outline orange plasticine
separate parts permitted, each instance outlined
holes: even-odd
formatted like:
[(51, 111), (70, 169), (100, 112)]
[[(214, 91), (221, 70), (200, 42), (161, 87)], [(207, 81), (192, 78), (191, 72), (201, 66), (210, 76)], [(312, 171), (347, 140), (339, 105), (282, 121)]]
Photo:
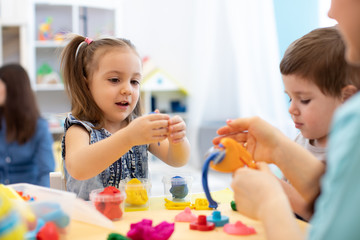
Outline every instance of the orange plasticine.
[[(210, 167), (215, 170), (221, 172), (233, 172), (237, 169), (245, 166), (245, 165), (251, 168), (256, 169), (256, 165), (250, 153), (239, 143), (233, 139), (231, 138), (223, 138), (220, 142), (224, 147), (222, 148), (226, 151), (224, 159), (220, 162), (216, 164), (212, 162), (210, 163)], [(222, 147), (217, 147), (220, 148)]]

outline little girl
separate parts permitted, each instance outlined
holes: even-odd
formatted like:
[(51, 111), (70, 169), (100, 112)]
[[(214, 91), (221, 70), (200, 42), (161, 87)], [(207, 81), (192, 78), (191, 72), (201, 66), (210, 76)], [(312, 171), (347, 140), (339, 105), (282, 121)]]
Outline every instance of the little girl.
[(142, 68), (141, 59), (132, 43), (126, 39), (112, 38), (105, 38), (93, 40), (75, 34), (64, 49), (61, 58), (61, 67), (65, 88), (70, 98), (72, 109), (65, 121), (65, 132), (62, 142), (62, 152), (67, 190), (75, 193), (83, 199), (88, 200), (91, 190), (108, 186), (118, 187), (121, 179), (130, 178), (148, 178), (147, 150), (164, 162), (175, 167), (181, 167), (189, 161), (190, 147), (186, 135), (186, 126), (181, 117), (175, 116), (171, 118), (165, 114), (158, 113), (141, 116), (140, 97), (140, 85), (142, 77)]

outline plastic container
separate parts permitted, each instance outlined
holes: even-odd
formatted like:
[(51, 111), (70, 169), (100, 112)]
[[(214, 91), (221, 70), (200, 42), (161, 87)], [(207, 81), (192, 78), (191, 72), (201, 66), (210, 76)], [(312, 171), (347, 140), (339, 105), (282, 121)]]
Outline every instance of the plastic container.
[(126, 196), (124, 208), (125, 208), (125, 212), (130, 211), (141, 211), (148, 210), (149, 206), (149, 202), (151, 189), (151, 183), (149, 179), (140, 179), (135, 178), (131, 179), (125, 179), (120, 181), (120, 185), (119, 186), (120, 190), (125, 192)]
[[(73, 210), (74, 203), (76, 198), (76, 194), (74, 193), (58, 190), (35, 185), (26, 183), (20, 183), (16, 184), (5, 185), (11, 188), (16, 191), (22, 193), (22, 196), (30, 197), (31, 201), (26, 202), (30, 207), (37, 218), (45, 222), (51, 221), (55, 223), (60, 230), (60, 234), (65, 238), (71, 224), (71, 218)], [(26, 236), (31, 236), (31, 234), (36, 234), (36, 232), (28, 232)]]
[(191, 190), (193, 179), (191, 175), (186, 173), (172, 173), (174, 174), (165, 175), (162, 180), (164, 187), (164, 196), (169, 200), (175, 202), (190, 202), (191, 200)]
[(113, 221), (116, 221), (121, 219), (123, 215), (124, 211), (124, 201), (126, 197), (126, 196), (125, 192), (120, 190), (119, 192), (113, 193), (111, 194), (104, 192), (104, 188), (100, 189), (96, 189), (91, 191), (90, 195), (90, 199), (96, 209), (109, 219)]

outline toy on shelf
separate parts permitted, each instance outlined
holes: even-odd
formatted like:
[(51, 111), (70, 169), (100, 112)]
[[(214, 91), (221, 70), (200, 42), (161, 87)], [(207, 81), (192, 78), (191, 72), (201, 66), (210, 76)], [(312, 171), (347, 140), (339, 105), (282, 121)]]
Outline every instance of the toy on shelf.
[(38, 30), (39, 30), (38, 34), (38, 38), (40, 41), (44, 41), (53, 39), (53, 34), (51, 25), (53, 21), (53, 19), (52, 17), (48, 17), (44, 19), (44, 21), (39, 24)]
[(119, 186), (120, 190), (125, 192), (126, 194), (125, 205), (125, 212), (128, 211), (141, 211), (148, 210), (149, 206), (149, 198), (151, 186), (150, 180), (148, 179), (140, 179), (134, 178), (132, 179), (125, 179), (120, 181), (120, 185)]
[(231, 138), (223, 138), (218, 146), (213, 147), (208, 151), (207, 158), (203, 166), (202, 173), (202, 182), (205, 194), (209, 202), (209, 207), (217, 209), (218, 205), (211, 197), (208, 185), (208, 180), (207, 178), (209, 166), (213, 169), (220, 172), (229, 173), (233, 172), (237, 169), (246, 166), (256, 169), (256, 165), (252, 158), (251, 154), (238, 142)]
[(165, 221), (162, 222), (157, 225), (158, 226), (152, 227), (152, 220), (147, 219), (143, 219), (142, 221), (130, 225), (130, 229), (127, 234), (127, 238), (128, 237), (132, 239), (137, 239), (158, 240), (168, 240), (174, 231), (174, 223), (169, 223)]
[(45, 63), (41, 65), (37, 71), (37, 84), (61, 84), (62, 82), (60, 77), (58, 73), (54, 71), (53, 70), (48, 64)]

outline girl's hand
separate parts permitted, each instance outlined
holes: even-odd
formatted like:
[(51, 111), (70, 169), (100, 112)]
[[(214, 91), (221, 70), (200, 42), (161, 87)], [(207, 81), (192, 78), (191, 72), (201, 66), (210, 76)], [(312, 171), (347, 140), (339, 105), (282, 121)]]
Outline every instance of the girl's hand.
[(164, 140), (168, 137), (169, 121), (170, 117), (166, 114), (162, 114), (158, 113), (159, 114), (151, 114), (142, 116), (137, 118), (130, 123), (124, 130), (128, 131), (129, 140), (132, 146), (139, 145), (148, 144), (158, 142)]
[(263, 213), (274, 210), (274, 214), (276, 214), (276, 207), (281, 205), (282, 201), (286, 204), (287, 199), (278, 180), (271, 172), (266, 163), (261, 162), (257, 164), (258, 170), (254, 170), (249, 168), (240, 168), (234, 173), (231, 186), (234, 192), (234, 198), (237, 210), (243, 214), (254, 219), (260, 219)]
[(180, 116), (177, 115), (169, 119), (169, 131), (168, 135), (169, 143), (178, 143), (183, 142), (185, 137), (186, 137), (186, 125), (184, 121)]

